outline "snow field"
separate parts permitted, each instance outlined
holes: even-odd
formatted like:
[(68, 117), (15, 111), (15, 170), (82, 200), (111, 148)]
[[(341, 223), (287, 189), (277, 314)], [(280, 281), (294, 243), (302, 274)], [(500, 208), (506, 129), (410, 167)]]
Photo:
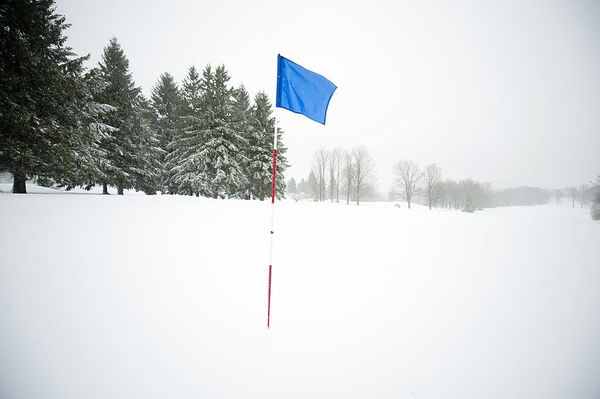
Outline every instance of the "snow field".
[(600, 224), (592, 222), (585, 210), (554, 206), (499, 208), (471, 214), (440, 210), (396, 208), (390, 203), (347, 205), (281, 202), (276, 207), (271, 330), (266, 329), (267, 284), (270, 207), (269, 202), (213, 200), (178, 196), (105, 196), (89, 194), (19, 195), (1, 194), (0, 336), (0, 398), (166, 398), (597, 398), (600, 394)]

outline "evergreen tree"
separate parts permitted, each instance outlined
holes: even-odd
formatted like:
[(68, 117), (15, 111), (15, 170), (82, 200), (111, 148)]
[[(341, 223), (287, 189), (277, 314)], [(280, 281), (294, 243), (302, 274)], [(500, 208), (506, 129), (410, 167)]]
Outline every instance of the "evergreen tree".
[(300, 183), (298, 183), (297, 188), (297, 192), (300, 193), (304, 193), (306, 194), (308, 192), (307, 183), (305, 179), (301, 179)]
[[(263, 91), (256, 94), (251, 112), (251, 117), (250, 121), (251, 129), (251, 134), (248, 140), (248, 146), (246, 150), (249, 163), (247, 174), (251, 190), (252, 197), (262, 200), (269, 197), (271, 193), (273, 141), (274, 127), (275, 120), (272, 116), (272, 106), (267, 95)], [(277, 153), (277, 194), (284, 197), (285, 189), (284, 173), (288, 165), (285, 155), (287, 149), (283, 144), (281, 140), (282, 129), (278, 128), (277, 133), (278, 146)]]
[(250, 97), (247, 91), (242, 84), (239, 88), (233, 91), (232, 121), (234, 130), (242, 137), (244, 138), (241, 149), (240, 156), (240, 162), (246, 183), (241, 188), (237, 196), (248, 199), (251, 197), (251, 188), (249, 182), (249, 169), (251, 161), (248, 155), (248, 149), (252, 134), (252, 127), (250, 123), (251, 115), (251, 106)]
[(56, 185), (64, 187), (68, 190), (77, 186), (81, 186), (88, 190), (98, 181), (102, 180), (103, 172), (107, 167), (107, 157), (105, 152), (100, 146), (100, 142), (114, 131), (113, 127), (102, 122), (103, 117), (108, 113), (115, 110), (112, 106), (94, 101), (94, 96), (106, 87), (98, 69), (92, 69), (83, 76), (81, 83), (83, 84), (81, 101), (71, 104), (71, 111), (80, 114), (80, 120), (72, 137), (74, 141), (71, 144), (71, 148), (77, 149), (77, 155), (74, 165), (65, 164), (61, 158), (50, 164), (54, 173), (53, 179), (45, 176), (38, 177), (37, 183), (43, 185)]
[(13, 193), (26, 193), (26, 177), (39, 176), (54, 180), (75, 180), (74, 170), (79, 164), (88, 162), (87, 149), (95, 139), (92, 131), (84, 128), (85, 110), (90, 111), (87, 102), (87, 90), (83, 75), (82, 63), (87, 57), (76, 58), (74, 53), (65, 44), (67, 38), (62, 33), (69, 26), (65, 22), (65, 17), (56, 13), (53, 0), (11, 0), (0, 3), (0, 170), (9, 170), (14, 176)]
[(173, 139), (167, 147), (167, 153), (165, 157), (166, 168), (168, 172), (168, 185), (172, 193), (186, 194), (190, 195), (199, 193), (200, 181), (200, 164), (197, 159), (197, 155), (203, 147), (205, 138), (202, 133), (202, 82), (197, 70), (192, 66), (183, 82), (181, 94), (182, 102), (178, 122), (179, 129), (175, 131)]
[(131, 125), (130, 127), (133, 137), (135, 137), (134, 146), (135, 159), (133, 164), (129, 168), (133, 178), (133, 187), (138, 190), (150, 195), (155, 194), (157, 190), (162, 189), (162, 185), (164, 174), (163, 160), (164, 158), (164, 151), (161, 144), (161, 138), (153, 125), (153, 111), (148, 101), (141, 95), (139, 95), (135, 104), (134, 112), (130, 120)]
[(244, 157), (242, 150), (246, 139), (236, 130), (232, 115), (232, 89), (227, 85), (230, 78), (224, 66), (217, 67), (213, 73), (211, 67), (207, 66), (203, 72), (201, 84), (202, 89), (201, 106), (201, 120), (202, 127), (201, 134), (203, 141), (198, 153), (194, 154), (194, 159), (198, 164), (200, 173), (197, 190), (203, 195), (215, 198), (225, 198), (231, 196), (240, 196), (247, 184), (247, 180), (243, 173)]
[(136, 87), (129, 69), (129, 62), (117, 40), (114, 37), (104, 49), (102, 60), (99, 65), (103, 78), (107, 83), (105, 88), (97, 96), (98, 102), (110, 105), (116, 109), (106, 115), (105, 122), (116, 129), (101, 141), (101, 146), (107, 155), (108, 161), (105, 165), (103, 187), (103, 192), (107, 193), (107, 184), (117, 185), (119, 195), (123, 194), (123, 189), (135, 187), (135, 174), (139, 172), (138, 166), (140, 162), (139, 143), (140, 124), (139, 112), (136, 108), (139, 104), (140, 89)]
[(291, 178), (286, 188), (286, 192), (290, 194), (294, 194), (298, 192), (296, 182), (294, 178)]
[(169, 154), (173, 150), (171, 144), (174, 140), (176, 135), (182, 108), (182, 103), (181, 94), (173, 77), (168, 73), (163, 73), (152, 90), (151, 97), (151, 105), (153, 113), (153, 121), (152, 126), (156, 133), (161, 151), (160, 159), (159, 160), (162, 167), (160, 171), (159, 181), (160, 191), (165, 192), (173, 193), (177, 190), (175, 186), (169, 184), (170, 175), (166, 160)]

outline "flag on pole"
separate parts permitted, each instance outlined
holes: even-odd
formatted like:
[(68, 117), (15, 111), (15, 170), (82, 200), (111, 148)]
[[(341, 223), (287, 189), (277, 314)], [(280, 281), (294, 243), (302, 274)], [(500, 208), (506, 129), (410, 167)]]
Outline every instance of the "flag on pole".
[(337, 87), (330, 81), (326, 78), (301, 66), (278, 54), (277, 82), (276, 99), (276, 107), (284, 108), (296, 113), (302, 114), (311, 119), (324, 125), (326, 118), (326, 114), (329, 103), (332, 96)]
[[(330, 99), (337, 87), (326, 78), (299, 65), (278, 54), (276, 100), (276, 107), (284, 108), (296, 113), (302, 114), (311, 119), (324, 125), (326, 118), (326, 114)], [(271, 297), (273, 266), (274, 207), (276, 194), (277, 136), (277, 117), (275, 116), (274, 121), (272, 181), (270, 245), (269, 257), (268, 284), (267, 328), (270, 328), (271, 306)]]

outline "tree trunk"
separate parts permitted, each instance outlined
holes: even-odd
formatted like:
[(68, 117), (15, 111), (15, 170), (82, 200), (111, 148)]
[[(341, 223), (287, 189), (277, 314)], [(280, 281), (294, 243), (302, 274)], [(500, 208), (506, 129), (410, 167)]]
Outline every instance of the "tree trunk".
[(103, 188), (103, 190), (102, 194), (105, 195), (109, 195), (107, 184), (108, 183), (103, 182), (102, 184)]
[(117, 189), (118, 190), (117, 194), (119, 195), (123, 195), (123, 186), (122, 184), (118, 184)]
[(339, 160), (338, 162), (337, 173), (337, 177), (336, 194), (336, 203), (339, 203), (339, 197), (340, 179), (340, 173)]
[(26, 178), (25, 173), (24, 173), (20, 171), (16, 171), (13, 175), (14, 176), (12, 193), (26, 193)]

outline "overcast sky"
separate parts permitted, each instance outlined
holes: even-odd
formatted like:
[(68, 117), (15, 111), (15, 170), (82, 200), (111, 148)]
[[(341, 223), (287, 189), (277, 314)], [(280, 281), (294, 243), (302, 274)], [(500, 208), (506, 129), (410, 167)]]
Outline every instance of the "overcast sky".
[(73, 26), (68, 30), (69, 43), (78, 54), (91, 54), (90, 66), (97, 63), (109, 39), (115, 35), (125, 50), (135, 81), (148, 94), (161, 73), (170, 72), (180, 82), (191, 64), (201, 68), (208, 64), (226, 64), (235, 86), (243, 82), (252, 95), (263, 89), (274, 99), (277, 53), (327, 77), (339, 87), (330, 103), (326, 127), (283, 109), (278, 112), (292, 167), (286, 176), (300, 179), (309, 173), (313, 151), (321, 146), (349, 148), (362, 143), (370, 149), (378, 166), (380, 190), (386, 192), (392, 183), (392, 165), (400, 159), (411, 159), (422, 165), (436, 162), (450, 179), (471, 178), (492, 183), (497, 188), (526, 185), (549, 188), (583, 184), (600, 172), (600, 2), (590, 1), (324, 1), (187, 1), (57, 0), (57, 8)]

